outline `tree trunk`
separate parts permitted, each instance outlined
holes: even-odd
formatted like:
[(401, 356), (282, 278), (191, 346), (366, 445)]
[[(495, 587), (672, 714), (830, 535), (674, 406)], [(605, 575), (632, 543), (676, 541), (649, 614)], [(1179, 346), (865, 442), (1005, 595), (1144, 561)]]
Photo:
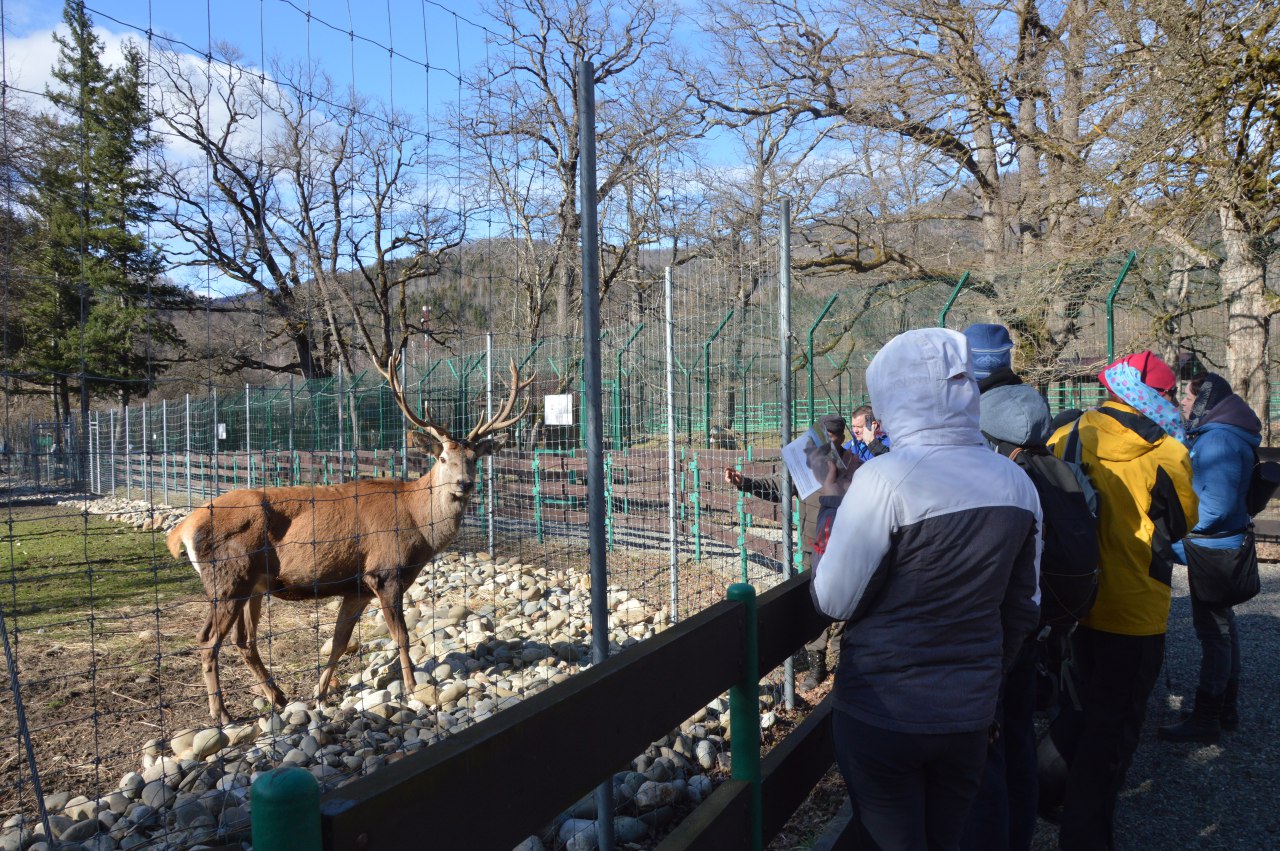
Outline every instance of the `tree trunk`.
[(1235, 390), (1259, 416), (1262, 421), (1264, 443), (1269, 442), (1270, 431), (1268, 366), (1267, 359), (1270, 317), (1266, 305), (1265, 268), (1263, 259), (1256, 250), (1246, 225), (1232, 208), (1224, 206), (1219, 211), (1224, 241), (1225, 258), (1219, 272), (1223, 293), (1228, 309), (1226, 360), (1229, 380)]

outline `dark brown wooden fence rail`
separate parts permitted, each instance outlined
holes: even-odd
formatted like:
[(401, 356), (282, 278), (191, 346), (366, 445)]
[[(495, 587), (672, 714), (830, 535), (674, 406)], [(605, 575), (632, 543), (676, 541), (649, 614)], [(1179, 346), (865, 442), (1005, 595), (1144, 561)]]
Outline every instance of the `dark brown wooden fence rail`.
[[(438, 848), (510, 848), (540, 829), (645, 749), (743, 677), (749, 610), (742, 602), (723, 601), (655, 637), (452, 738), (324, 795), (320, 804), (325, 849), (421, 848), (425, 835)], [(824, 703), (766, 757), (762, 765), (763, 842), (773, 836), (833, 763), (828, 705)], [(807, 575), (779, 586), (758, 598), (757, 615), (759, 671), (770, 671), (826, 626), (810, 602)], [(752, 848), (749, 781), (726, 781), (663, 842), (662, 848)]]

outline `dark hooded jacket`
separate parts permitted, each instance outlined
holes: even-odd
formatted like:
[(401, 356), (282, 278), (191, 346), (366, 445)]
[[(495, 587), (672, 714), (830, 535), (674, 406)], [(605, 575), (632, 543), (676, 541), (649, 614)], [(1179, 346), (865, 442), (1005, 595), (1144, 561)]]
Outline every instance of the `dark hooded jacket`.
[[(1255, 452), (1260, 443), (1261, 421), (1240, 396), (1231, 393), (1192, 422), (1188, 434), (1191, 444), (1190, 456), (1193, 488), (1199, 500), (1199, 519), (1192, 532), (1193, 536), (1216, 536), (1198, 539), (1196, 543), (1207, 548), (1236, 548), (1243, 542), (1244, 532), (1250, 521), (1245, 500), (1255, 461)], [(1174, 548), (1177, 559), (1185, 564), (1185, 553), (1180, 541)]]

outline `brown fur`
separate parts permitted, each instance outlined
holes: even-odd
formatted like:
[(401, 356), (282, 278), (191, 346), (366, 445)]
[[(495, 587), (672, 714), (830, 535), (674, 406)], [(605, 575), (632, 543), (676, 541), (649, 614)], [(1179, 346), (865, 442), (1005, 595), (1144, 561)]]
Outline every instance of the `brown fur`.
[(256, 628), (264, 593), (288, 600), (342, 598), (328, 661), (316, 688), (316, 698), (324, 698), (360, 614), (371, 599), (377, 598), (399, 653), (406, 694), (415, 688), (403, 612), (403, 594), (427, 563), (450, 544), (457, 532), (474, 485), (477, 459), (497, 448), (492, 440), (459, 441), (449, 438), (435, 446), (438, 462), (418, 481), (362, 480), (331, 486), (297, 486), (237, 490), (221, 495), (195, 510), (170, 532), (166, 543), (176, 558), (186, 549), (191, 560), (201, 562), (201, 576), (210, 610), (198, 637), (211, 716), (224, 724), (231, 719), (222, 700), (218, 669), (218, 650), (230, 638), (258, 679), (262, 693), (280, 708), (287, 702), (256, 651)]

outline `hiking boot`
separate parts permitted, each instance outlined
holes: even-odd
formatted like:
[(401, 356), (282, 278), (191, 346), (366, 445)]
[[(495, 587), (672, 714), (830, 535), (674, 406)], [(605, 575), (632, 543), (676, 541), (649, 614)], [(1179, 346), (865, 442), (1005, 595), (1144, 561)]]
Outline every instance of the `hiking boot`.
[(1223, 697), (1223, 703), (1219, 721), (1222, 731), (1233, 732), (1239, 728), (1238, 696), (1239, 680), (1231, 677), (1227, 682)]
[(1213, 744), (1219, 741), (1221, 729), (1220, 720), (1223, 704), (1223, 695), (1214, 696), (1202, 690), (1197, 690), (1195, 701), (1191, 714), (1187, 719), (1176, 724), (1160, 726), (1157, 730), (1157, 739), (1174, 742), (1192, 742), (1206, 744)]
[(799, 683), (799, 688), (804, 691), (809, 691), (814, 689), (827, 678), (826, 655), (824, 650), (807, 651), (808, 663), (808, 670)]

